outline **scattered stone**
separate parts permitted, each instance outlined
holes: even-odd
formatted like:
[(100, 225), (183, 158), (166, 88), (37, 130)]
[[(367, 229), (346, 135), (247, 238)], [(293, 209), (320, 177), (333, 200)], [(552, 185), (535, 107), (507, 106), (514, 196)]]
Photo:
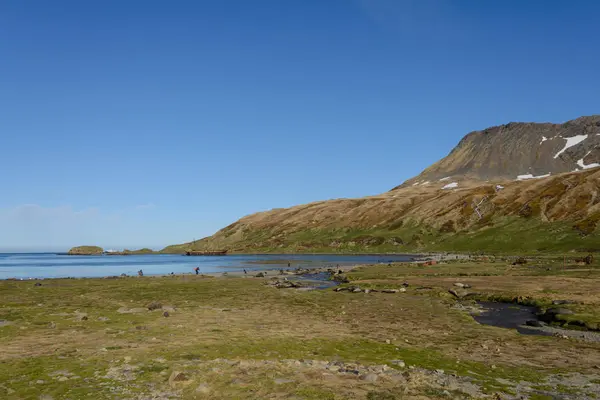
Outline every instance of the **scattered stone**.
[(378, 375), (374, 373), (369, 373), (361, 376), (360, 379), (365, 381), (368, 382), (374, 383), (375, 382), (378, 380)]
[(387, 339), (385, 341), (386, 344), (391, 344), (391, 340)]
[(151, 311), (159, 309), (162, 309), (162, 304), (159, 302), (154, 301), (147, 305), (147, 309)]
[(83, 315), (79, 317), (78, 317), (80, 321), (86, 321), (88, 320), (88, 316), (84, 315)]
[(262, 272), (260, 272), (256, 274), (255, 277), (260, 278), (266, 277), (264, 276), (266, 275)]
[(441, 375), (444, 374), (445, 371), (442, 369), (436, 369), (435, 371), (436, 373)]
[(300, 288), (303, 286), (299, 282), (291, 281), (286, 278), (280, 279), (282, 278), (272, 278), (272, 280), (268, 282), (265, 282), (265, 285), (268, 285), (273, 286), (279, 289), (286, 288)]
[(146, 326), (136, 326), (135, 329), (138, 330), (146, 330), (149, 328)]
[(366, 294), (370, 293), (372, 291), (369, 289), (365, 289), (364, 292)]
[(163, 313), (163, 317), (169, 317), (170, 315), (168, 311), (164, 311)]
[(406, 287), (403, 287), (399, 289), (399, 292), (403, 293), (406, 292), (407, 288), (406, 290)]
[(0, 319), (0, 327), (11, 325), (11, 322), (6, 320)]
[(43, 380), (38, 380), (37, 379), (36, 384), (41, 384), (39, 385), (44, 384), (45, 384), (45, 381)]
[(522, 265), (527, 263), (527, 260), (523, 257), (519, 257), (511, 264), (514, 265)]
[(62, 376), (58, 378), (59, 383), (60, 382), (64, 382), (69, 380), (69, 378), (65, 376)]
[(555, 300), (551, 303), (554, 305), (563, 305), (574, 304), (577, 302), (570, 300)]
[(559, 314), (566, 315), (570, 315), (575, 313), (572, 310), (564, 308), (551, 308), (547, 310), (545, 314), (552, 315), (561, 315)]
[(100, 316), (102, 317), (98, 317), (98, 321), (102, 321), (104, 322), (109, 321), (109, 318), (108, 317), (104, 317)]
[(179, 382), (185, 382), (189, 380), (186, 374), (182, 372), (178, 371), (174, 371), (170, 376), (168, 382), (169, 380), (169, 385), (173, 387), (174, 386)]
[(35, 287), (39, 287), (42, 286), (42, 283), (36, 282), (34, 285)]
[(453, 284), (455, 285), (454, 286), (461, 288), (468, 289), (466, 288), (471, 288), (471, 285), (458, 282), (457, 282)]
[(406, 365), (404, 361), (402, 360), (392, 360), (391, 363), (392, 364), (401, 368), (404, 368)]
[(355, 288), (351, 291), (354, 293), (361, 293), (362, 291), (362, 289), (357, 287), (358, 288)]
[(402, 286), (404, 287), (408, 287), (409, 285), (409, 283), (407, 282), (403, 282)]
[(207, 394), (210, 392), (210, 388), (206, 383), (202, 383), (196, 388), (196, 392), (200, 393)]
[(397, 289), (382, 289), (381, 292), (386, 293), (397, 293), (400, 291)]
[(122, 307), (118, 309), (117, 312), (121, 314), (140, 313), (146, 312), (149, 309), (145, 308), (131, 308), (131, 309), (124, 307)]
[(281, 378), (277, 378), (272, 381), (277, 385), (281, 385), (289, 383), (293, 383), (295, 381), (293, 380)]

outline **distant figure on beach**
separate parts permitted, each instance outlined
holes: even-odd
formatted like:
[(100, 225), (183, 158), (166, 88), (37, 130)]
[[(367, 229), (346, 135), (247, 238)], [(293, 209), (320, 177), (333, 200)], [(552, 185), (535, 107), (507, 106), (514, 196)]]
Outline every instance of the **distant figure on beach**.
[(288, 262), (288, 268), (292, 267), (291, 266), (291, 263)]
[(138, 276), (143, 277), (143, 272), (141, 268), (138, 272)]
[(244, 274), (247, 274), (247, 272), (244, 268), (243, 270)]
[(199, 273), (199, 267), (196, 267), (194, 270), (197, 276)]

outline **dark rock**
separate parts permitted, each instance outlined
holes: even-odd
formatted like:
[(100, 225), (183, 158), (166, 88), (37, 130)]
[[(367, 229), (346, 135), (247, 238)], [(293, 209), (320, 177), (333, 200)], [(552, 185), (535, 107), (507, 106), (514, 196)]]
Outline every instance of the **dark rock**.
[(527, 263), (527, 260), (523, 257), (519, 257), (511, 264), (514, 265), (522, 265)]
[(169, 317), (170, 315), (168, 311), (164, 311), (163, 313), (163, 317)]
[(545, 314), (550, 315), (571, 315), (575, 313), (571, 310), (566, 308), (551, 308), (547, 310)]
[(547, 326), (547, 324), (541, 321), (537, 320), (530, 320), (526, 321), (526, 323), (527, 326), (538, 327), (543, 327)]
[(260, 272), (256, 274), (255, 277), (260, 278), (266, 277), (264, 276), (266, 275), (262, 272)]
[(333, 280), (340, 283), (348, 283), (350, 282), (348, 278), (344, 275), (340, 274), (336, 274), (332, 279)]
[(554, 305), (561, 305), (576, 304), (576, 302), (571, 300), (555, 300), (551, 303)]
[(42, 283), (36, 282), (34, 285), (35, 287), (39, 287), (42, 286)]
[(148, 310), (152, 311), (158, 309), (162, 309), (162, 304), (158, 302), (154, 301), (147, 305)]
[(169, 382), (170, 386), (175, 386), (177, 382), (184, 382), (188, 380), (188, 378), (186, 374), (182, 372), (176, 371), (174, 371), (169, 378)]
[(400, 291), (397, 289), (382, 289), (381, 292), (384, 293), (397, 293)]

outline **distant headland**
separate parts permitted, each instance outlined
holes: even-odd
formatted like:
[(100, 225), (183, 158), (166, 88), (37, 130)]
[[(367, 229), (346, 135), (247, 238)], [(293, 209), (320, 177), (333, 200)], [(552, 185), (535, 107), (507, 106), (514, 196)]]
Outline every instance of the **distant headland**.
[(153, 254), (158, 253), (153, 250), (148, 248), (144, 248), (136, 250), (130, 250), (126, 249), (122, 251), (113, 251), (105, 250), (101, 247), (97, 246), (77, 246), (70, 249), (67, 254), (70, 255), (132, 255), (149, 254)]

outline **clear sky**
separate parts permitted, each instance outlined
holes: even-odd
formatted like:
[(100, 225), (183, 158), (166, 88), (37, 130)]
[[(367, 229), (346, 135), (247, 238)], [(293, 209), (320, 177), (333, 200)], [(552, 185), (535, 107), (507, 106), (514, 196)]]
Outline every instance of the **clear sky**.
[(5, 0), (0, 5), (0, 249), (64, 249), (77, 244), (97, 244), (107, 247), (161, 246), (201, 238), (249, 213), (323, 199), (364, 196), (389, 190), (447, 154), (467, 132), (513, 121), (563, 121), (600, 112), (600, 1), (535, 0), (257, 0), (167, 1), (137, 0), (53, 1)]

